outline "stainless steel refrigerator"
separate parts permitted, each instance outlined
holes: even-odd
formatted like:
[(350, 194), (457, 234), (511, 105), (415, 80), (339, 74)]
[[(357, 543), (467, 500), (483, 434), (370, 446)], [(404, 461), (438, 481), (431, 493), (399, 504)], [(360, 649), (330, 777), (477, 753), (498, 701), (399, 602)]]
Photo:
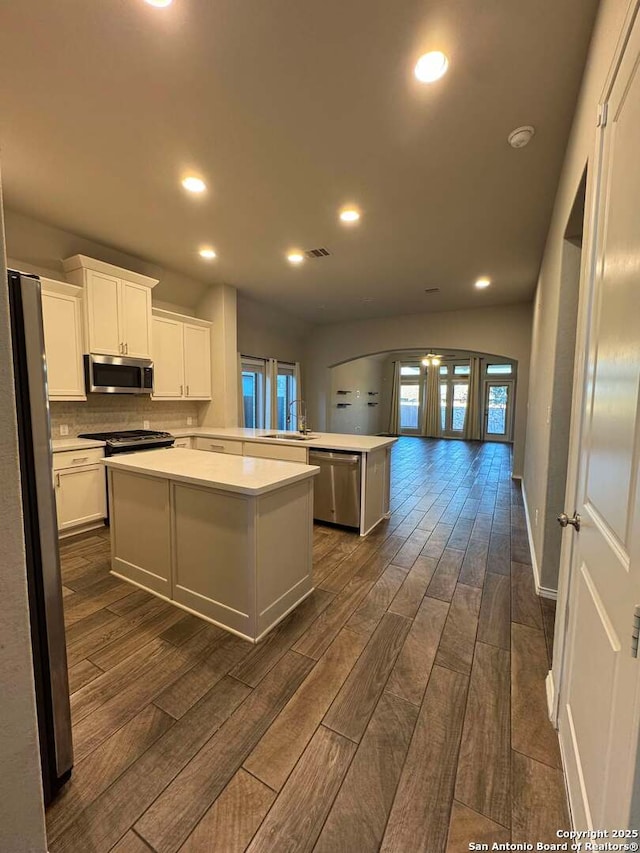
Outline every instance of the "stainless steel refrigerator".
[(46, 360), (45, 356), (40, 282), (38, 277), (9, 270), (8, 280), (14, 372), (17, 403), (21, 481), (33, 658), (44, 797), (47, 804), (70, 776), (73, 758), (61, 577), (58, 547), (55, 494), (53, 484)]

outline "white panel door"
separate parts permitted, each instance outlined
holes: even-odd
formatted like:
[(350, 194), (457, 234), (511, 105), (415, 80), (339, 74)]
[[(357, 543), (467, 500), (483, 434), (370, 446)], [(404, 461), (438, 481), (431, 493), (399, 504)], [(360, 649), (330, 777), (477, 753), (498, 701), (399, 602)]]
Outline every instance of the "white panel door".
[(640, 604), (640, 398), (640, 158), (640, 24), (637, 20), (610, 93), (607, 124), (602, 131), (601, 167), (596, 217), (596, 251), (586, 370), (587, 377), (580, 442), (577, 510), (581, 517), (581, 530), (563, 534), (574, 536), (568, 596), (568, 628), (560, 689), (559, 728), (574, 819), (577, 828), (618, 829), (640, 827), (639, 798), (636, 789), (640, 688), (640, 661), (632, 653), (633, 606)]
[(184, 354), (185, 376), (185, 397), (201, 399), (211, 399), (211, 368), (210, 345), (210, 328), (184, 324)]
[(121, 286), (122, 341), (125, 347), (125, 354), (132, 357), (145, 358), (151, 358), (151, 292), (148, 287), (123, 280)]
[(91, 270), (86, 271), (86, 305), (88, 336), (88, 348), (90, 352), (95, 353), (113, 355), (120, 355), (122, 339), (121, 335), (120, 306), (120, 280), (111, 276)]
[(48, 292), (42, 289), (43, 322), (49, 398), (55, 400), (86, 400), (84, 383), (80, 299), (66, 294)]
[(56, 500), (58, 524), (58, 529), (63, 530), (102, 519), (106, 516), (106, 483), (103, 465), (93, 465), (70, 469), (65, 469), (55, 472)]
[(152, 317), (152, 355), (154, 366), (154, 399), (169, 398), (181, 398), (184, 394), (183, 322), (161, 317)]

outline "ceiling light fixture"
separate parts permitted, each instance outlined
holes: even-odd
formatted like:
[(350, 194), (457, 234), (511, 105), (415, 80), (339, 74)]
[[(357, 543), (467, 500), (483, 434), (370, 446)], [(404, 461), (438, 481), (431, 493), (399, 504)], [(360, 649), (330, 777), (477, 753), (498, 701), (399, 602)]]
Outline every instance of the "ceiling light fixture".
[(352, 224), (359, 221), (361, 215), (359, 211), (355, 208), (348, 207), (342, 210), (339, 215), (341, 221), (348, 224)]
[(145, 0), (146, 3), (155, 7), (162, 8), (169, 6), (174, 0)]
[(183, 187), (190, 192), (195, 193), (201, 193), (206, 190), (206, 186), (205, 182), (201, 179), (195, 176), (187, 176), (181, 182)]
[(517, 149), (525, 147), (531, 140), (535, 134), (535, 128), (532, 126), (522, 126), (513, 130), (508, 137), (508, 142), (513, 148)]
[(426, 356), (422, 358), (421, 362), (423, 366), (428, 367), (430, 366), (439, 367), (441, 363), (441, 356), (430, 352)]
[(301, 264), (304, 260), (304, 256), (300, 251), (295, 251), (287, 254), (287, 258), (290, 263), (296, 265)]
[(433, 51), (427, 53), (420, 57), (414, 69), (414, 74), (419, 81), (425, 83), (432, 83), (444, 76), (448, 69), (449, 61), (445, 54), (439, 51)]
[(475, 287), (479, 289), (483, 289), (489, 287), (491, 283), (490, 279), (486, 277), (483, 277), (478, 279), (475, 283)]
[(204, 247), (199, 250), (199, 253), (202, 258), (209, 260), (215, 259), (217, 257), (217, 253), (213, 249), (208, 247)]

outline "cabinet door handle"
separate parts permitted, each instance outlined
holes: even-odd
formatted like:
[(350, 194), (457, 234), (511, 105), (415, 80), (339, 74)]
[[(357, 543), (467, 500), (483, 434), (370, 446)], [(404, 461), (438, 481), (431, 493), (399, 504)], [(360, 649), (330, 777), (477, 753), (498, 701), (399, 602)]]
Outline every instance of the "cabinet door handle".
[(128, 354), (128, 343), (125, 343), (125, 354), (129, 355)]
[(122, 354), (123, 354), (123, 344), (121, 343), (119, 343), (119, 353)]
[(180, 396), (184, 396), (184, 393), (183, 386), (181, 383), (180, 388)]
[(186, 388), (186, 396), (189, 396), (189, 386), (187, 383)]
[(60, 473), (56, 474), (56, 487), (59, 488), (60, 486)]

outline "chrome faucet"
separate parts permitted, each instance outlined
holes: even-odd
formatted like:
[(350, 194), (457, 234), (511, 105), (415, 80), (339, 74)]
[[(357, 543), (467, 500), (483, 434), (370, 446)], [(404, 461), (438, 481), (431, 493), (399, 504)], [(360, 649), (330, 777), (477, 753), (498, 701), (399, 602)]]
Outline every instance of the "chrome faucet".
[(302, 412), (297, 411), (296, 415), (298, 422), (298, 432), (304, 435), (309, 433), (312, 431), (308, 428), (307, 421), (307, 415), (306, 402), (301, 399), (295, 399), (289, 403), (289, 411), (286, 420), (288, 426), (291, 422), (292, 418), (291, 407), (297, 404), (302, 408)]

